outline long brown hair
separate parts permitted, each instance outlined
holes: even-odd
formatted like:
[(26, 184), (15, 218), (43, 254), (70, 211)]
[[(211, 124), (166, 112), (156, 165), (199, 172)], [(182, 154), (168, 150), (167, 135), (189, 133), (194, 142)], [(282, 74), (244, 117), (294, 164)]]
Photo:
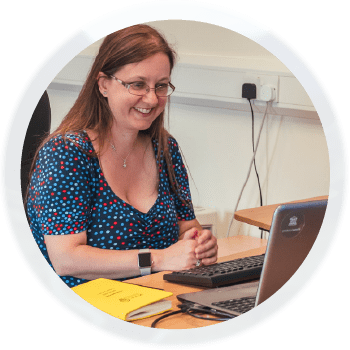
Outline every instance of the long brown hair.
[[(113, 116), (108, 104), (107, 99), (100, 94), (98, 83), (98, 76), (101, 71), (108, 77), (113, 74), (127, 64), (140, 62), (158, 53), (165, 53), (169, 59), (171, 72), (175, 64), (176, 54), (167, 42), (165, 38), (155, 29), (147, 25), (139, 24), (118, 31), (110, 34), (103, 41), (85, 82), (76, 101), (57, 129), (42, 141), (41, 147), (50, 139), (59, 134), (63, 137), (70, 132), (80, 132), (83, 130), (93, 130), (98, 137), (99, 150), (102, 150), (105, 141), (112, 126)], [(164, 126), (164, 110), (152, 124), (149, 129), (139, 132), (146, 133), (153, 139), (157, 140), (158, 144), (158, 150), (157, 159), (161, 165), (163, 155), (166, 162), (170, 183), (173, 190), (184, 203), (191, 204), (182, 198), (177, 184), (168, 148), (168, 140), (170, 136)], [(37, 153), (32, 166), (32, 170), (37, 157)]]

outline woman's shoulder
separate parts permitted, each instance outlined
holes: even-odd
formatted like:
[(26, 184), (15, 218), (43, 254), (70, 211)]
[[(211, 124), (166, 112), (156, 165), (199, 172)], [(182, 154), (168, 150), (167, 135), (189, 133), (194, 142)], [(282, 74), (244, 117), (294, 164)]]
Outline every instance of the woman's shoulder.
[[(167, 139), (168, 147), (169, 149), (178, 148), (179, 148), (178, 144), (176, 140), (172, 135), (168, 134), (165, 139), (166, 141)], [(152, 139), (152, 142), (156, 145), (158, 146), (159, 144), (159, 140), (157, 139)]]
[(180, 155), (181, 154), (179, 145), (177, 141), (173, 136), (169, 135), (168, 138), (168, 146), (169, 152), (173, 158), (175, 157), (179, 157)]
[(65, 134), (55, 134), (46, 142), (42, 148), (42, 151), (51, 151), (66, 152), (69, 150), (75, 152), (92, 153), (93, 151), (92, 145), (90, 140), (85, 130), (80, 132), (68, 132)]
[(176, 140), (173, 136), (169, 135), (168, 138), (168, 144), (172, 147), (178, 147), (178, 145)]
[[(165, 141), (167, 145), (166, 146), (162, 148), (162, 152), (165, 152), (169, 154), (173, 160), (173, 162), (175, 158), (181, 158), (181, 151), (177, 141), (172, 135), (168, 134), (165, 139), (164, 141)], [(155, 139), (152, 139), (156, 152), (157, 151), (159, 146), (159, 140)]]
[(40, 169), (44, 173), (48, 170), (54, 172), (59, 171), (63, 173), (69, 169), (74, 169), (74, 172), (79, 170), (79, 169), (85, 173), (96, 167), (96, 164), (91, 143), (84, 133), (70, 133), (72, 132), (64, 134), (66, 135), (58, 134), (52, 135), (39, 151), (36, 161), (36, 169)]

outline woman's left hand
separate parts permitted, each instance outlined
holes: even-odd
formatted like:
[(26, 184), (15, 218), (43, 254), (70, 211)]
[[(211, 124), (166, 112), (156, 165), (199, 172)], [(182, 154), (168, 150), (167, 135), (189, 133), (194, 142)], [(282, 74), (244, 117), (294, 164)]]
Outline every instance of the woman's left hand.
[(217, 260), (218, 249), (217, 240), (215, 236), (213, 236), (211, 231), (209, 230), (203, 230), (198, 232), (198, 238), (194, 238), (197, 240), (198, 245), (195, 250), (196, 258), (200, 260), (203, 265), (208, 265), (216, 262)]

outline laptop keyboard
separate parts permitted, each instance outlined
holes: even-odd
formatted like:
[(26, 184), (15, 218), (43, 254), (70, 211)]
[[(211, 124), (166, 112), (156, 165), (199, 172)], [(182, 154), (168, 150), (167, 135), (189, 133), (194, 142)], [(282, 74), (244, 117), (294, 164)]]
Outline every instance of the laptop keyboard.
[(254, 308), (256, 298), (254, 297), (244, 297), (239, 299), (235, 299), (212, 303), (212, 305), (218, 307), (232, 311), (234, 311), (242, 314)]
[(163, 275), (163, 279), (172, 282), (184, 284), (188, 284), (203, 287), (217, 287), (260, 278), (260, 276), (264, 260), (265, 254), (260, 255), (237, 259), (225, 262), (193, 268), (188, 270), (176, 271)]

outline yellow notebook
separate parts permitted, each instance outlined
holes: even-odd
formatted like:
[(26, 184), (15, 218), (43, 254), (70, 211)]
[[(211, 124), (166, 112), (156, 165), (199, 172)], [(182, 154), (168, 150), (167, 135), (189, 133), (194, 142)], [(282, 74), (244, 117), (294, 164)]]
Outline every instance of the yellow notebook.
[(172, 293), (161, 290), (150, 288), (140, 286), (118, 281), (100, 278), (77, 286), (71, 289), (85, 300), (102, 311), (123, 320), (128, 321), (149, 317), (172, 309), (171, 301), (163, 299), (172, 295)]

